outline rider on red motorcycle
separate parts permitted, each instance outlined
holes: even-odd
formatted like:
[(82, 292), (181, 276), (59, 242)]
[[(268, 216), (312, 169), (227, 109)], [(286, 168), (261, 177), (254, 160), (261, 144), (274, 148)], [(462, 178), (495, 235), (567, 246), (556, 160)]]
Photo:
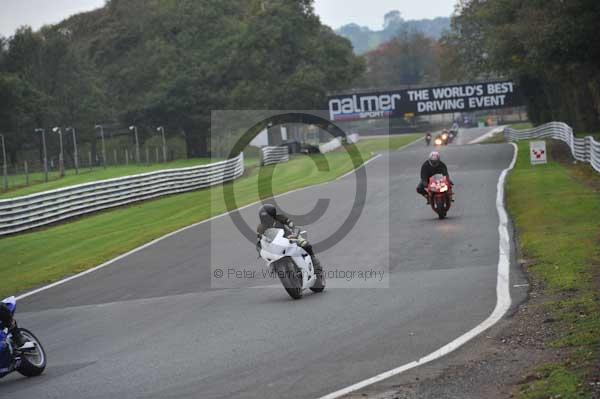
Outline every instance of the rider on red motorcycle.
[(422, 195), (426, 198), (428, 205), (429, 203), (429, 197), (426, 188), (431, 177), (437, 174), (441, 174), (447, 177), (450, 184), (453, 185), (448, 172), (447, 166), (441, 161), (439, 151), (434, 151), (430, 153), (428, 160), (424, 162), (421, 168), (421, 180), (417, 188), (417, 192)]

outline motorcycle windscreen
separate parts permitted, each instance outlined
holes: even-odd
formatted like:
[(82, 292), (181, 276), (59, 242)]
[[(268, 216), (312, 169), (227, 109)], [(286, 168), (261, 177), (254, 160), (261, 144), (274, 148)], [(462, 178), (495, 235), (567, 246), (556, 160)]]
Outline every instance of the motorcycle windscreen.
[(263, 238), (268, 242), (271, 243), (276, 240), (278, 236), (283, 236), (283, 230), (274, 228), (269, 228), (271, 229), (267, 229), (263, 234)]
[(13, 295), (12, 297), (7, 298), (2, 301), (6, 306), (7, 304), (8, 309), (14, 314), (16, 309), (16, 299)]

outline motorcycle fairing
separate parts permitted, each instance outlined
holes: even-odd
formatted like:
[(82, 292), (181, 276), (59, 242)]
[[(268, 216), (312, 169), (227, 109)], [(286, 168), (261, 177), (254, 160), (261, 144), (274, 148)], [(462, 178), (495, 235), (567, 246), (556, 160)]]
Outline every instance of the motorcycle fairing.
[[(12, 362), (11, 353), (8, 340), (9, 336), (7, 327), (0, 330), (0, 379), (13, 371), (11, 364)], [(4, 299), (2, 302), (7, 305), (8, 308), (14, 316), (16, 308), (16, 300), (15, 296)]]

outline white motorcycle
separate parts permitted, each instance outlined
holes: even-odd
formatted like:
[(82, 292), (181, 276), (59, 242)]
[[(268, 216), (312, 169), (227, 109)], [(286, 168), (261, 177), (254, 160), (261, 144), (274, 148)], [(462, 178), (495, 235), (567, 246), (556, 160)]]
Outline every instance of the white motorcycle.
[(301, 247), (297, 244), (299, 236), (305, 238), (307, 232), (303, 231), (291, 235), (286, 239), (284, 229), (274, 228), (270, 228), (265, 231), (260, 240), (260, 257), (266, 261), (270, 268), (271, 272), (278, 276), (284, 287), (290, 296), (294, 299), (300, 299), (303, 295), (303, 291), (309, 289), (315, 292), (322, 292), (325, 288), (325, 282), (323, 276), (317, 276), (314, 269), (311, 256)]

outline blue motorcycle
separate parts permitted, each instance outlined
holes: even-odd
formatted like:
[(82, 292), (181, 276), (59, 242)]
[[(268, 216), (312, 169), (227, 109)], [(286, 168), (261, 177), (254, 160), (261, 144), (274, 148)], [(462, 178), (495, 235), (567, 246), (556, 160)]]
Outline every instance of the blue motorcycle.
[[(1, 378), (15, 371), (27, 377), (33, 377), (41, 375), (46, 367), (46, 354), (39, 340), (28, 330), (21, 328), (19, 330), (25, 342), (23, 346), (16, 348), (11, 334), (6, 326), (1, 326), (0, 335), (0, 378)], [(14, 316), (16, 308), (16, 297), (11, 297), (2, 301)]]

